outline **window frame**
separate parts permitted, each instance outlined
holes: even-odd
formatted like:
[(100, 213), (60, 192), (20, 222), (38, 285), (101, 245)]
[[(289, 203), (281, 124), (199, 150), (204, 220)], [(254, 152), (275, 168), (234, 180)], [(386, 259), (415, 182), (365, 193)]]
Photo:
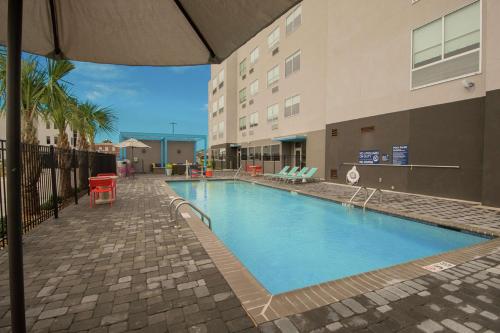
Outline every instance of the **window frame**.
[[(223, 67), (219, 72), (218, 75), (218, 80), (219, 85), (225, 82), (225, 71)], [(222, 80), (221, 78), (222, 75)]]
[[(245, 87), (239, 90), (239, 102), (240, 104), (244, 103), (247, 99), (246, 87)], [(242, 97), (242, 91), (244, 94), (243, 100)]]
[[(280, 65), (278, 64), (274, 66), (269, 70), (267, 72), (266, 78), (267, 83), (267, 87), (271, 87), (275, 85), (280, 79)], [(276, 68), (278, 73), (276, 79), (270, 83), (269, 80), (269, 74), (270, 72), (275, 70)]]
[[(252, 113), (249, 116), (249, 128), (254, 128), (258, 126), (259, 124), (259, 114), (257, 111)], [(253, 122), (254, 119), (251, 118), (256, 118), (256, 121), (257, 122)]]
[[(302, 24), (302, 6), (301, 4), (297, 6), (286, 16), (285, 21), (285, 31), (287, 36), (290, 35), (298, 29)], [(295, 22), (297, 18), (298, 17), (294, 17), (290, 24), (287, 22), (289, 18), (296, 14), (296, 13), (299, 9), (300, 11), (300, 25), (299, 23), (296, 27), (295, 24)], [(289, 30), (288, 31), (288, 27), (289, 25), (293, 27)]]
[[(301, 50), (299, 49), (285, 59), (285, 78), (286, 78), (294, 74), (295, 73), (300, 71), (301, 67), (301, 58), (302, 60), (301, 54)], [(287, 76), (286, 70), (286, 66), (288, 61), (291, 61), (292, 65), (292, 70)], [(299, 56), (299, 65), (297, 70), (294, 70), (294, 65), (293, 67), (294, 62), (294, 58), (297, 56)]]
[[(258, 61), (260, 57), (260, 49), (259, 47), (255, 47), (250, 53), (250, 57), (249, 55), (250, 61), (250, 66), (251, 66), (255, 65)], [(253, 56), (256, 51), (256, 53), (257, 55), (253, 62), (252, 60), (252, 56)]]
[[(279, 45), (281, 36), (280, 35), (280, 27), (278, 24), (267, 36), (267, 40), (268, 49), (271, 50), (275, 48), (275, 47)], [(277, 36), (278, 34), (277, 40), (272, 43), (274, 44), (269, 44), (269, 37), (275, 33), (277, 31), (278, 31)]]
[[(276, 104), (269, 105), (267, 108), (267, 122), (270, 123), (274, 123), (278, 122), (279, 116), (279, 103), (274, 103)], [(273, 112), (277, 115), (271, 119), (270, 120), (269, 113), (270, 109), (276, 107), (276, 111), (278, 112), (274, 112), (274, 109)]]
[[(246, 64), (247, 58), (244, 58), (239, 64), (239, 76), (241, 77), (245, 75), (246, 75), (247, 72), (247, 68)], [(243, 66), (243, 71), (242, 69)]]
[[(247, 121), (246, 116), (241, 116), (243, 117), (239, 117), (239, 131), (243, 131), (247, 129)], [(244, 120), (244, 124), (242, 127), (242, 120)]]
[[(224, 95), (221, 95), (218, 100), (218, 106), (217, 111), (218, 109), (219, 114), (224, 112), (225, 102), (225, 100)], [(222, 100), (222, 104), (221, 102)]]
[[(256, 96), (259, 91), (259, 80), (257, 79), (253, 81), (252, 81), (249, 86), (250, 94), (250, 96)], [(252, 92), (252, 88), (254, 85), (255, 83), (257, 88), (255, 92)]]
[[(414, 28), (410, 29), (410, 55), (409, 68), (410, 66), (409, 85), (410, 91), (416, 90), (440, 84), (476, 75), (482, 74), (482, 60), (484, 40), (483, 39), (483, 0), (475, 0), (456, 8), (448, 11), (441, 15), (440, 17), (432, 19)], [(449, 15), (459, 11), (478, 2), (479, 4), (479, 26), (480, 44), (478, 48), (446, 58), (444, 58), (444, 18)], [(479, 51), (479, 66), (478, 71), (465, 74), (415, 87), (412, 86), (412, 82), (413, 72), (427, 67), (443, 63)], [(442, 29), (441, 32), (442, 50), (441, 56), (442, 56), (441, 60), (434, 62), (415, 68), (413, 68), (413, 35), (414, 31), (431, 23), (438, 20), (441, 20)]]
[[(296, 94), (285, 98), (284, 105), (284, 118), (289, 118), (297, 116), (300, 114), (300, 108), (301, 100), (301, 96), (300, 94)], [(293, 101), (297, 96), (299, 101), (300, 102), (293, 104), (291, 104), (292, 112), (293, 110), (293, 106), (298, 103), (299, 107), (299, 111), (296, 113), (292, 113), (291, 111), (290, 115), (287, 116), (286, 114), (286, 110), (287, 106), (286, 107), (287, 101), (287, 100), (291, 99), (293, 103)]]

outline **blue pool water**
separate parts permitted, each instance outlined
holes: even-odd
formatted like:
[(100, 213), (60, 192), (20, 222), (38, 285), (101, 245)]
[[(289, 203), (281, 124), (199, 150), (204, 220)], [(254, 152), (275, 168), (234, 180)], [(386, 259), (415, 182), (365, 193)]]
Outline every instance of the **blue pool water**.
[(194, 203), (211, 217), (213, 231), (270, 293), (275, 294), (385, 267), (483, 242), (488, 239), (374, 212), (348, 208), (336, 203), (245, 182), (233, 181), (169, 182), (170, 186), (181, 196)]

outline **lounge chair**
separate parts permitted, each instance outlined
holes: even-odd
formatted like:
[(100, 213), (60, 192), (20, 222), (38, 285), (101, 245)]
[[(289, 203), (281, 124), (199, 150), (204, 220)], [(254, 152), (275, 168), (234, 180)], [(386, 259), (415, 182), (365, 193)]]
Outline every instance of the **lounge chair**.
[(278, 180), (282, 178), (287, 176), (291, 176), (297, 173), (299, 167), (295, 166), (289, 172), (282, 175), (275, 175), (273, 178), (276, 180)]
[[(307, 173), (308, 167), (304, 167), (297, 173), (289, 173), (286, 175), (281, 176), (277, 179), (286, 181), (288, 178), (296, 176), (302, 176), (306, 171)], [(298, 170), (298, 167), (297, 168)]]
[(294, 183), (296, 182), (294, 181), (299, 181), (304, 183), (307, 182), (312, 181), (314, 180), (313, 176), (314, 176), (318, 169), (314, 167), (310, 169), (309, 170), (309, 171), (305, 173), (300, 176), (299, 175), (286, 178), (286, 181), (290, 181)]
[(265, 173), (264, 176), (263, 174), (264, 178), (273, 178), (277, 176), (285, 175), (289, 169), (290, 168), (289, 166), (285, 166), (282, 170), (277, 173)]

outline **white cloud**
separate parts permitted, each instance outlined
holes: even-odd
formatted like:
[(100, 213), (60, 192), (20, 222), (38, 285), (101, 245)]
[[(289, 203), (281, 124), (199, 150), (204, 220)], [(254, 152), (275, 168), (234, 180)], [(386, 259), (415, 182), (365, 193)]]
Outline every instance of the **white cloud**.
[(83, 77), (91, 79), (106, 80), (113, 80), (123, 78), (125, 74), (121, 67), (116, 65), (102, 64), (89, 63), (81, 62), (74, 62), (75, 66), (74, 73)]
[(85, 97), (90, 100), (95, 101), (104, 99), (110, 96), (121, 98), (128, 98), (137, 96), (139, 92), (140, 88), (135, 86), (131, 84), (120, 84), (116, 82), (107, 83), (101, 82), (85, 82), (84, 84), (86, 91)]

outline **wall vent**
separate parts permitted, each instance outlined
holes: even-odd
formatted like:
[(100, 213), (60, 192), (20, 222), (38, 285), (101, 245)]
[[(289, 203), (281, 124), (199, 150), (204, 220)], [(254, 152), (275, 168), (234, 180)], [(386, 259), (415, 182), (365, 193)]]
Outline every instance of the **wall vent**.
[(362, 127), (361, 129), (361, 133), (365, 133), (372, 132), (375, 130), (375, 126), (369, 126), (365, 127)]
[(276, 86), (272, 88), (272, 92), (273, 94), (279, 91), (279, 86)]
[(253, 130), (249, 130), (249, 134), (251, 137), (254, 133), (254, 131)]
[(214, 90), (213, 88), (212, 94), (215, 94), (217, 92), (217, 88), (215, 88)]
[(253, 99), (250, 99), (249, 101), (249, 105), (252, 105), (254, 103)]
[(338, 178), (338, 170), (336, 169), (331, 169), (330, 172), (330, 178), (334, 179)]
[(279, 124), (275, 123), (273, 124), (272, 125), (272, 130), (274, 130), (278, 129), (278, 125)]
[(220, 89), (224, 86), (224, 82), (221, 82), (219, 85), (219, 89)]
[(247, 134), (247, 132), (242, 132), (242, 136), (245, 137)]
[(254, 68), (250, 68), (249, 71), (250, 75), (251, 74), (254, 72)]
[(242, 106), (242, 108), (246, 108), (246, 103), (243, 103)]
[(273, 56), (279, 53), (279, 47), (276, 47), (276, 48), (272, 50), (272, 56)]
[(246, 74), (242, 75), (242, 80), (245, 80), (246, 76)]
[(331, 132), (331, 136), (334, 137), (338, 135), (338, 130), (336, 128), (332, 128)]

